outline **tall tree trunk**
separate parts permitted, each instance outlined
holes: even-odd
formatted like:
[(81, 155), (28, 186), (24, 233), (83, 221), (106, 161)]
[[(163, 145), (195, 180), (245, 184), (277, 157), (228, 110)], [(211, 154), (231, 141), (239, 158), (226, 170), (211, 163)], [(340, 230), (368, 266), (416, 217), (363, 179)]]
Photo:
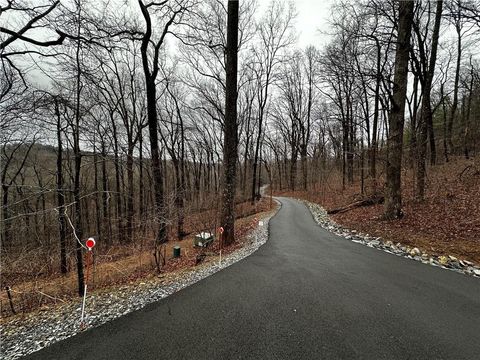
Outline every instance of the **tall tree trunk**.
[(353, 109), (351, 109), (349, 113), (350, 113), (349, 120), (349, 138), (347, 144), (348, 144), (347, 161), (347, 165), (348, 181), (350, 185), (353, 184), (354, 180), (354, 161), (355, 139), (355, 133), (353, 115)]
[(139, 185), (138, 192), (139, 216), (141, 224), (142, 232), (145, 228), (144, 223), (144, 205), (145, 207), (144, 200), (144, 166), (143, 161), (144, 163), (143, 154), (143, 129), (140, 128), (139, 131)]
[[(74, 166), (75, 170), (74, 181), (73, 196), (75, 204), (75, 228), (76, 236), (78, 239), (75, 244), (76, 246), (77, 273), (78, 287), (78, 292), (79, 296), (83, 296), (84, 292), (83, 254), (81, 244), (77, 241), (81, 241), (83, 237), (82, 211), (81, 207), (80, 184), (80, 177), (82, 156), (80, 152), (79, 139), (78, 134), (74, 134), (75, 139), (74, 152)], [(80, 128), (76, 126), (77, 130)]]
[(283, 189), (282, 180), (282, 168), (280, 158), (277, 152), (275, 150), (275, 159), (277, 167), (278, 175), (279, 186), (278, 189), (281, 190)]
[(301, 159), (302, 177), (302, 184), (303, 190), (307, 191), (308, 183), (308, 176), (307, 157), (307, 147), (304, 143), (301, 147), (300, 155)]
[[(469, 144), (468, 144), (470, 129), (470, 121), (471, 121), (470, 117), (472, 104), (472, 100), (474, 88), (474, 72), (473, 65), (470, 66), (472, 66), (470, 76), (470, 89), (467, 102), (465, 111), (464, 128), (464, 143), (463, 145), (464, 149), (464, 153), (465, 159), (469, 160)], [(471, 58), (470, 61), (471, 63)]]
[(164, 244), (167, 240), (167, 234), (165, 217), (166, 215), (164, 205), (164, 189), (163, 176), (160, 152), (158, 138), (158, 128), (156, 104), (156, 90), (155, 81), (151, 79), (147, 79), (147, 100), (148, 122), (151, 158), (151, 166), (154, 190), (156, 214), (157, 214), (158, 228), (156, 239), (157, 244)]
[(443, 119), (443, 149), (444, 159), (447, 164), (449, 161), (448, 153), (447, 134), (448, 134), (447, 125), (448, 120), (447, 117), (447, 109), (445, 101), (444, 89), (444, 85), (442, 82), (440, 90), (442, 107)]
[(151, 165), (154, 193), (155, 212), (157, 217), (158, 229), (155, 244), (155, 256), (157, 264), (157, 269), (160, 271), (161, 262), (159, 258), (160, 254), (159, 246), (167, 242), (166, 216), (164, 200), (164, 185), (160, 151), (158, 137), (158, 116), (156, 106), (156, 86), (155, 82), (159, 71), (159, 51), (170, 26), (174, 21), (175, 17), (182, 11), (174, 13), (163, 29), (163, 34), (158, 41), (154, 44), (153, 57), (149, 60), (149, 47), (152, 43), (152, 23), (148, 7), (149, 5), (145, 5), (142, 0), (138, 1), (145, 23), (146, 28), (140, 49), (145, 79), (145, 86), (147, 101), (147, 119), (150, 139)]
[(103, 233), (107, 232), (107, 236), (105, 239), (105, 243), (110, 243), (112, 234), (111, 224), (111, 220), (109, 214), (109, 209), (108, 180), (106, 164), (107, 162), (106, 146), (104, 137), (101, 140), (101, 150), (102, 162), (101, 166), (102, 178), (102, 226), (104, 230), (107, 229)]
[(226, 59), (226, 88), (225, 111), (224, 142), (224, 181), (222, 215), (221, 222), (224, 229), (223, 240), (226, 245), (233, 243), (235, 240), (234, 232), (235, 210), (236, 177), (237, 149), (238, 144), (237, 123), (237, 93), (238, 43), (239, 2), (239, 0), (228, 0), (227, 34)]
[(289, 178), (290, 176), (290, 189), (291, 191), (295, 191), (296, 184), (297, 164), (297, 156), (292, 154), (291, 162), (290, 167)]
[(129, 139), (129, 145), (128, 145), (126, 166), (127, 170), (127, 220), (126, 225), (127, 241), (129, 242), (133, 241), (133, 229), (134, 207), (134, 179), (133, 162), (133, 158), (134, 144)]
[(260, 112), (259, 121), (258, 135), (256, 141), (254, 157), (253, 162), (252, 178), (251, 197), (251, 201), (252, 205), (255, 202), (256, 198), (256, 191), (257, 175), (258, 161), (260, 150), (262, 132), (263, 122), (263, 111), (261, 108)]
[(410, 124), (410, 156), (411, 168), (415, 168), (416, 162), (418, 157), (417, 140), (417, 125), (418, 103), (418, 92), (419, 78), (417, 74), (414, 74), (413, 83), (413, 107), (411, 115)]
[(120, 179), (120, 174), (121, 170), (120, 168), (119, 149), (118, 142), (117, 129), (113, 112), (111, 112), (110, 115), (112, 124), (114, 147), (114, 157), (115, 179), (115, 207), (116, 211), (115, 215), (115, 220), (117, 223), (117, 228), (116, 230), (117, 234), (116, 238), (119, 243), (120, 241), (122, 227), (123, 215), (122, 210), (123, 208), (122, 203)]
[[(257, 188), (257, 195), (260, 196), (260, 192), (262, 175), (262, 170), (263, 156), (262, 158), (263, 152), (261, 152), (259, 156), (259, 169), (258, 173), (259, 173), (258, 177)], [(260, 147), (263, 148), (263, 140), (262, 143)]]
[(179, 203), (178, 226), (177, 228), (179, 237), (181, 239), (183, 239), (185, 235), (184, 227), (185, 209), (185, 202), (187, 190), (186, 187), (185, 160), (185, 137), (184, 133), (183, 120), (181, 122), (181, 145), (180, 158), (180, 181), (179, 196), (180, 198)]
[(447, 140), (450, 151), (450, 153), (453, 153), (453, 147), (454, 149), (453, 140), (453, 125), (458, 104), (458, 95), (460, 74), (461, 60), (462, 50), (461, 25), (457, 22), (456, 26), (457, 38), (457, 51), (456, 68), (454, 84), (453, 95), (453, 99), (450, 114), (448, 121), (447, 134)]
[(246, 198), (248, 190), (247, 181), (247, 175), (249, 166), (249, 150), (251, 137), (250, 132), (252, 113), (253, 108), (252, 103), (247, 101), (247, 107), (246, 128), (245, 135), (246, 133), (245, 145), (243, 170), (242, 187)]
[[(83, 260), (82, 245), (79, 243), (83, 238), (82, 210), (81, 206), (80, 185), (81, 168), (82, 156), (80, 146), (80, 97), (82, 88), (81, 79), (81, 70), (80, 57), (81, 49), (80, 40), (77, 40), (76, 57), (76, 64), (77, 72), (76, 77), (75, 122), (73, 125), (74, 169), (74, 182), (73, 195), (75, 206), (75, 230), (77, 239), (76, 244), (77, 275), (78, 283), (78, 292), (79, 296), (83, 296), (85, 291)], [(81, 21), (80, 22), (81, 12), (81, 7), (79, 2), (78, 5), (78, 31), (77, 35), (80, 35)]]
[(177, 98), (173, 93), (168, 90), (174, 101), (180, 130), (180, 140), (178, 146), (178, 156), (175, 158), (175, 150), (173, 144), (171, 150), (172, 160), (175, 170), (175, 189), (176, 194), (175, 201), (177, 212), (177, 237), (180, 241), (185, 237), (184, 226), (184, 213), (186, 189), (185, 174), (185, 135), (183, 117)]
[(68, 272), (66, 251), (66, 232), (65, 209), (65, 201), (63, 185), (63, 169), (62, 165), (63, 147), (61, 132), (62, 130), (58, 99), (55, 98), (55, 114), (57, 118), (57, 160), (56, 164), (57, 166), (57, 195), (58, 217), (60, 248), (60, 269), (62, 274), (66, 274)]
[(365, 191), (364, 176), (365, 178), (364, 164), (365, 160), (364, 159), (365, 155), (364, 154), (364, 144), (363, 139), (364, 138), (360, 137), (360, 167), (361, 187), (361, 192), (362, 196), (365, 192)]
[(408, 79), (408, 68), (411, 28), (412, 29), (414, 1), (399, 1), (399, 13), (398, 36), (396, 50), (393, 92), (391, 110), (389, 116), (389, 134), (387, 142), (387, 149), (388, 155), (386, 167), (386, 180), (385, 203), (384, 215), (385, 219), (394, 219), (402, 217), (401, 174), (403, 143), (404, 116)]
[(370, 154), (370, 174), (369, 174), (373, 181), (374, 193), (376, 190), (376, 166), (377, 144), (377, 139), (379, 112), (380, 93), (381, 75), (381, 47), (378, 40), (376, 40), (377, 44), (377, 52), (376, 75), (375, 89), (374, 112), (372, 128), (372, 136)]
[(102, 238), (102, 223), (101, 219), (100, 192), (98, 191), (99, 187), (98, 174), (98, 156), (95, 137), (94, 138), (94, 189), (96, 190), (95, 197), (95, 204), (96, 226), (96, 232), (99, 238)]
[[(428, 68), (425, 74), (425, 79), (422, 91), (423, 96), (421, 109), (420, 130), (418, 142), (417, 171), (417, 177), (416, 196), (417, 200), (423, 201), (425, 194), (426, 160), (427, 136), (429, 132), (431, 141), (435, 142), (433, 135), (433, 126), (431, 102), (431, 90), (435, 67), (438, 43), (441, 18), (443, 5), (443, 1), (437, 1), (435, 21), (432, 37), (432, 48)], [(434, 144), (430, 151), (436, 151)], [(431, 160), (435, 162), (435, 155)]]

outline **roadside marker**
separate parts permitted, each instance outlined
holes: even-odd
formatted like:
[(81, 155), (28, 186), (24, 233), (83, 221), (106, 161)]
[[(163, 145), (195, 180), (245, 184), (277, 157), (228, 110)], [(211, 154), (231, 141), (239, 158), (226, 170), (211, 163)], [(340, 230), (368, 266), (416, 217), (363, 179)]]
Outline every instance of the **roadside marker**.
[(93, 237), (89, 237), (91, 238), (88, 238), (85, 244), (88, 250), (88, 251), (86, 255), (86, 276), (83, 278), (85, 279), (84, 284), (84, 290), (82, 306), (80, 327), (82, 331), (86, 326), (84, 322), (85, 310), (86, 299), (87, 291), (87, 286), (88, 282), (90, 265), (92, 258), (92, 250), (96, 243), (95, 239)]
[(218, 231), (220, 234), (220, 253), (219, 262), (219, 266), (221, 266), (222, 256), (223, 242), (223, 238), (224, 228), (219, 226)]
[(96, 244), (95, 239), (91, 237), (92, 238), (87, 239), (86, 244), (87, 247), (89, 251), (91, 251), (95, 245)]

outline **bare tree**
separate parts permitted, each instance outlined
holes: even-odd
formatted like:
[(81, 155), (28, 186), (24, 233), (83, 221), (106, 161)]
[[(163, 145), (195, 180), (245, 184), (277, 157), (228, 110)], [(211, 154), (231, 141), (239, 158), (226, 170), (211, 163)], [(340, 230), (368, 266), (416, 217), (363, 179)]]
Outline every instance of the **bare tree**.
[(396, 50), (394, 84), (392, 100), (392, 107), (389, 116), (389, 136), (387, 142), (388, 157), (386, 166), (387, 170), (385, 198), (385, 206), (384, 215), (385, 219), (395, 219), (403, 217), (402, 208), (401, 185), (401, 171), (403, 147), (403, 135), (405, 107), (408, 78), (408, 72), (409, 50), (411, 33), (413, 18), (414, 2), (408, 1), (399, 1), (398, 36)]
[(418, 21), (413, 21), (413, 30), (416, 35), (419, 47), (419, 60), (412, 56), (416, 65), (419, 69), (421, 85), (422, 85), (422, 99), (420, 125), (419, 134), (417, 144), (418, 148), (417, 161), (417, 177), (416, 196), (418, 200), (423, 200), (425, 191), (425, 182), (426, 168), (425, 163), (427, 143), (427, 134), (430, 139), (431, 163), (435, 165), (436, 159), (436, 150), (433, 129), (433, 114), (431, 100), (432, 81), (434, 76), (441, 20), (443, 7), (443, 1), (437, 1), (436, 5), (435, 20), (433, 28), (433, 33), (431, 39), (431, 49), (430, 58), (427, 59), (425, 44), (425, 40), (422, 36)]
[(466, 37), (472, 34), (472, 29), (476, 29), (478, 26), (478, 12), (480, 7), (477, 1), (472, 1), (454, 0), (445, 3), (446, 7), (445, 15), (450, 23), (454, 26), (456, 35), (456, 50), (455, 75), (453, 89), (453, 97), (447, 124), (447, 141), (450, 153), (454, 153), (454, 147), (453, 138), (455, 117), (456, 117), (458, 105), (459, 87), (461, 67), (462, 57), (466, 46), (465, 41)]
[[(159, 71), (159, 58), (161, 49), (167, 35), (170, 31), (171, 26), (181, 21), (182, 16), (191, 6), (188, 1), (163, 1), (159, 3), (153, 2), (146, 4), (141, 0), (138, 1), (144, 19), (145, 27), (142, 39), (142, 44), (140, 49), (145, 79), (147, 110), (147, 116), (149, 132), (150, 144), (151, 165), (154, 184), (156, 213), (158, 218), (158, 229), (156, 237), (156, 248), (155, 252), (156, 256), (158, 269), (160, 269), (160, 254), (157, 247), (167, 241), (166, 221), (165, 216), (164, 191), (163, 176), (161, 162), (161, 157), (158, 138), (158, 116), (156, 107), (157, 95), (156, 82)], [(159, 35), (154, 39), (153, 32), (155, 28), (152, 24), (151, 10), (154, 9), (156, 14), (162, 14), (161, 19), (165, 21)]]
[(166, 89), (167, 93), (164, 97), (164, 110), (160, 116), (163, 127), (160, 133), (161, 138), (173, 164), (175, 175), (175, 204), (177, 212), (177, 239), (182, 240), (186, 234), (184, 230), (185, 208), (186, 185), (185, 164), (185, 153), (186, 139), (185, 135), (184, 108), (182, 102), (183, 95), (178, 85), (179, 81), (175, 79), (170, 79), (167, 75), (166, 82)]
[(224, 229), (223, 237), (223, 241), (227, 246), (235, 241), (235, 205), (236, 183), (236, 171), (238, 151), (237, 114), (237, 80), (238, 58), (238, 34), (239, 12), (239, 0), (228, 0), (227, 32), (226, 61), (226, 87), (225, 110), (224, 143), (224, 170), (221, 223)]
[(57, 147), (57, 159), (56, 163), (57, 169), (57, 198), (59, 230), (60, 248), (60, 265), (61, 273), (65, 275), (68, 271), (67, 258), (66, 234), (65, 203), (65, 194), (63, 172), (63, 148), (62, 133), (64, 130), (64, 126), (62, 123), (62, 117), (60, 111), (60, 100), (56, 97), (54, 97), (54, 111), (56, 119)]
[[(9, 208), (9, 191), (13, 184), (24, 169), (29, 154), (36, 141), (34, 140), (29, 143), (26, 142), (27, 138), (16, 140), (15, 144), (4, 143), (2, 147), (2, 152), (1, 161), (2, 165), (1, 170), (2, 196), (2, 216), (4, 225), (3, 228), (3, 236), (2, 247), (8, 247), (11, 243), (11, 224)], [(18, 153), (22, 153), (20, 160), (17, 164), (15, 164), (16, 157)], [(12, 165), (16, 165), (13, 169), (12, 170)]]

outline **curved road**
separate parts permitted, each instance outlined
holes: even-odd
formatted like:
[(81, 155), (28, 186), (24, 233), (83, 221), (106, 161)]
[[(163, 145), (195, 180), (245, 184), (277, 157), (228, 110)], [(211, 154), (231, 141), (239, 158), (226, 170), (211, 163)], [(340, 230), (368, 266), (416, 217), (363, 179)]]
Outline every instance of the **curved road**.
[(338, 237), (318, 227), (304, 204), (281, 197), (282, 208), (270, 222), (270, 238), (266, 245), (244, 260), (161, 301), (151, 304), (145, 308), (51, 346), (31, 355), (32, 359), (352, 359), (480, 359), (480, 280), (385, 253)]

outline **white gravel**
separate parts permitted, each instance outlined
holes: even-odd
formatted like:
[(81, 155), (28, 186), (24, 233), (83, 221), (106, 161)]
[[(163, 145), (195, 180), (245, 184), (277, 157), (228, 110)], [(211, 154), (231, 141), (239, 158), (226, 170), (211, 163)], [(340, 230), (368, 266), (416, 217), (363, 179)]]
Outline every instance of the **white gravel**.
[[(86, 323), (88, 328), (95, 327), (133, 311), (140, 309), (152, 302), (160, 300), (229, 266), (250, 255), (266, 242), (268, 238), (268, 224), (270, 219), (274, 214), (272, 213), (260, 219), (263, 223), (247, 235), (247, 245), (223, 257), (221, 264), (216, 260), (208, 261), (187, 272), (182, 273), (172, 282), (165, 285), (160, 277), (131, 285), (121, 286), (109, 291), (98, 291), (88, 296), (86, 308)], [(17, 316), (7, 320), (0, 326), (1, 336), (0, 353), (3, 360), (12, 360), (39, 350), (53, 343), (70, 337), (80, 332), (81, 299), (49, 309), (45, 309), (21, 316)]]

